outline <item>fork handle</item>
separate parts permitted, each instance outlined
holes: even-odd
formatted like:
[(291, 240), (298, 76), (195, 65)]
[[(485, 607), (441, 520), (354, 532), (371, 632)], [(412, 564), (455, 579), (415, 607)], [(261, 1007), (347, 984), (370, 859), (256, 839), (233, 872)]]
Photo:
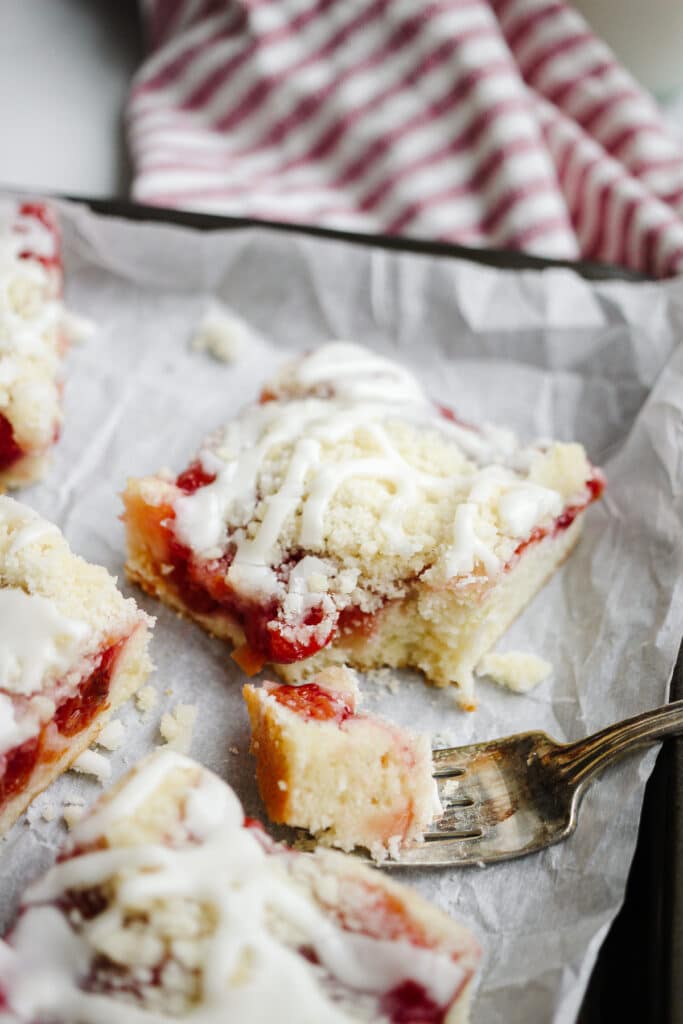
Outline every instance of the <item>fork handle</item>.
[(559, 746), (546, 755), (571, 784), (582, 784), (628, 753), (649, 746), (666, 737), (683, 734), (683, 700), (678, 700), (666, 705), (611, 725), (581, 740)]

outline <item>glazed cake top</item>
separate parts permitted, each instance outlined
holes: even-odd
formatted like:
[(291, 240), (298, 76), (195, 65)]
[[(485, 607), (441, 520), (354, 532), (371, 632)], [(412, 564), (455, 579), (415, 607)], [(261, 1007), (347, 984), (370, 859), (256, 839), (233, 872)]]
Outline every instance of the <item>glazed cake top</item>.
[(59, 295), (62, 275), (55, 269), (58, 258), (56, 234), (36, 216), (24, 214), (16, 201), (0, 200), (0, 412), (5, 414), (14, 427), (17, 439), (22, 446), (46, 446), (52, 441), (56, 426), (60, 421), (59, 392), (56, 380), (60, 368), (62, 328), (66, 321), (66, 313)]
[(192, 493), (174, 497), (175, 535), (198, 557), (208, 560), (230, 554), (226, 580), (240, 594), (263, 601), (277, 600), (288, 619), (301, 621), (314, 606), (331, 615), (350, 605), (372, 612), (384, 598), (405, 594), (406, 581), (420, 580), (435, 587), (467, 585), (495, 579), (535, 528), (548, 527), (571, 503), (586, 504), (590, 497), (587, 486), (594, 472), (580, 444), (519, 444), (511, 432), (492, 426), (468, 427), (431, 401), (408, 369), (352, 343), (336, 342), (289, 362), (265, 389), (260, 400), (207, 440), (198, 457), (205, 474), (216, 479)]
[(69, 695), (89, 671), (94, 659), (105, 649), (130, 634), (138, 623), (151, 620), (139, 611), (133, 599), (124, 599), (116, 587), (116, 581), (104, 568), (90, 564), (73, 554), (59, 529), (26, 506), (8, 497), (0, 496), (0, 753), (17, 745), (36, 733), (42, 723), (54, 714), (55, 702)]
[[(19, 919), (0, 960), (0, 977), (5, 983), (11, 1008), (20, 1008), (27, 1020), (41, 1019), (41, 1011), (58, 1021), (78, 1019), (83, 1024), (107, 1024), (124, 1018), (130, 1024), (155, 1024), (180, 1019), (210, 1024), (227, 1021), (295, 1021), (299, 1024), (345, 1024), (352, 1021), (385, 1022), (381, 997), (409, 977), (437, 1003), (447, 1005), (457, 995), (475, 966), (479, 951), (467, 931), (434, 910), (422, 907), (425, 940), (418, 943), (382, 929), (381, 891), (399, 891), (373, 879), (373, 873), (334, 854), (295, 854), (272, 843), (259, 828), (246, 827), (241, 806), (230, 788), (211, 773), (183, 756), (163, 751), (151, 755), (77, 826), (62, 859), (26, 893)], [(346, 873), (351, 885), (342, 901)]]

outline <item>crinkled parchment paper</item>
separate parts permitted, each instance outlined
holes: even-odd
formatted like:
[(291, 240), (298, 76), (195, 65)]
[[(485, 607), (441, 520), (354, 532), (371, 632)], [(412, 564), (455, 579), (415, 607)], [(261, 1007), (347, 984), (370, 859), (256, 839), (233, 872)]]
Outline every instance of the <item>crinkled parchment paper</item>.
[[(532, 728), (544, 729), (561, 741), (664, 702), (680, 638), (683, 599), (683, 281), (661, 284), (587, 283), (567, 270), (504, 272), (458, 261), (392, 252), (263, 230), (199, 233), (180, 228), (99, 218), (76, 206), (63, 206), (68, 303), (98, 323), (97, 335), (69, 355), (65, 427), (49, 477), (21, 497), (60, 525), (76, 551), (116, 573), (125, 591), (120, 493), (127, 476), (186, 465), (205, 433), (234, 414), (285, 356), (330, 338), (356, 339), (406, 362), (433, 395), (470, 421), (486, 419), (515, 428), (522, 437), (545, 436), (581, 441), (609, 478), (606, 499), (590, 511), (579, 548), (499, 645), (536, 652), (553, 663), (554, 676), (528, 695), (515, 695), (482, 680), (478, 713), (461, 713), (448, 692), (426, 688), (416, 674), (402, 673), (396, 694), (365, 680), (366, 707), (438, 735), (440, 743), (465, 743)], [(644, 786), (655, 757), (651, 751), (604, 775), (586, 797), (575, 836), (537, 856), (496, 866), (405, 875), (421, 892), (471, 925), (486, 949), (473, 1019), (490, 1024), (573, 1021), (602, 938), (620, 905), (633, 852)], [(240, 693), (243, 678), (222, 644), (136, 591), (137, 599), (158, 618), (153, 644), (159, 704), (145, 719), (132, 707), (125, 709), (126, 744), (111, 757), (114, 778), (158, 741), (159, 715), (180, 701), (198, 703), (199, 715), (191, 753), (232, 783), (250, 814), (261, 814), (248, 747), (248, 724)], [(41, 797), (3, 843), (1, 913), (6, 922), (22, 887), (51, 861), (64, 833), (61, 821), (45, 822), (41, 811), (79, 793), (89, 802), (100, 792), (96, 783), (70, 773)], [(192, 333), (213, 298), (224, 302), (253, 328), (255, 338), (235, 365), (223, 365), (188, 346)]]

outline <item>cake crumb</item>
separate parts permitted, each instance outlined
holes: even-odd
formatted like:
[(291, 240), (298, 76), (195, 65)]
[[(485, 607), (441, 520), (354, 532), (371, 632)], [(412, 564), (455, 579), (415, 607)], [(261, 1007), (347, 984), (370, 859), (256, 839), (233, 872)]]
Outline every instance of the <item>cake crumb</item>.
[(152, 684), (147, 684), (137, 691), (135, 698), (137, 709), (143, 713), (148, 713), (155, 707), (158, 700), (158, 694), (156, 689)]
[(280, 779), (277, 784), (279, 790), (285, 792), (288, 790), (288, 786), (286, 781), (282, 779)]
[(239, 750), (236, 746), (232, 746), (230, 747), (229, 748), (229, 753), (233, 755), (239, 755)]
[(433, 733), (431, 739), (431, 745), (433, 750), (448, 748), (455, 745), (451, 740), (442, 733)]
[(68, 339), (70, 344), (77, 345), (90, 340), (97, 332), (97, 326), (94, 321), (84, 316), (71, 311), (63, 311), (61, 319), (61, 326)]
[(179, 753), (187, 754), (190, 750), (197, 713), (197, 706), (193, 704), (186, 704), (180, 703), (170, 712), (166, 712), (162, 717), (160, 725), (160, 732), (166, 746)]
[(73, 829), (83, 816), (85, 812), (84, 806), (74, 804), (64, 805), (62, 815), (63, 819), (69, 830)]
[(47, 803), (41, 810), (41, 816), (45, 822), (50, 822), (55, 819), (57, 812), (55, 806), (51, 803)]
[(123, 723), (118, 719), (113, 719), (104, 726), (96, 738), (96, 744), (110, 751), (115, 751), (121, 746), (125, 733), (125, 729)]
[(77, 759), (71, 764), (71, 769), (83, 774), (93, 775), (101, 782), (108, 780), (111, 775), (111, 765), (104, 755), (100, 754), (95, 751), (88, 749), (81, 753)]
[(400, 680), (391, 669), (382, 666), (381, 668), (370, 670), (364, 674), (369, 682), (393, 694), (398, 692), (400, 684)]
[(402, 847), (402, 836), (398, 835), (390, 837), (390, 838), (387, 844), (388, 856), (394, 860), (399, 860)]
[(236, 363), (251, 338), (251, 331), (239, 317), (222, 305), (214, 302), (210, 306), (202, 318), (191, 340), (191, 348), (196, 351), (205, 351), (218, 361), (228, 364)]
[(527, 692), (545, 680), (552, 673), (552, 665), (545, 660), (533, 654), (519, 651), (511, 651), (502, 653), (489, 653), (482, 660), (477, 669), (477, 675), (485, 675), (498, 684), (518, 693), (523, 693)]

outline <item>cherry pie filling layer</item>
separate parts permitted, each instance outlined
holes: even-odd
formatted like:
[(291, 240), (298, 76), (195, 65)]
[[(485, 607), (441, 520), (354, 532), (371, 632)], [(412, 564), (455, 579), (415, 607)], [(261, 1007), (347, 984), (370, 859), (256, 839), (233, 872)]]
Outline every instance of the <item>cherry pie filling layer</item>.
[(23, 790), (38, 765), (51, 763), (62, 754), (65, 740), (76, 735), (86, 729), (97, 715), (106, 708), (114, 670), (119, 656), (127, 641), (124, 639), (104, 650), (97, 660), (96, 668), (81, 682), (75, 695), (62, 701), (58, 706), (52, 720), (44, 725), (38, 734), (0, 756), (0, 810), (13, 797)]
[[(39, 261), (47, 270), (56, 272), (61, 276), (63, 269), (62, 260), (60, 254), (60, 247), (61, 239), (57, 219), (49, 206), (40, 202), (28, 202), (20, 204), (19, 211), (20, 217), (35, 220), (50, 234), (53, 245), (53, 250), (51, 254), (42, 253), (32, 250), (29, 246), (20, 253), (21, 258)], [(22, 229), (20, 222), (15, 230), (21, 234)]]
[(324, 689), (315, 683), (305, 683), (298, 686), (277, 685), (268, 692), (277, 702), (293, 711), (305, 720), (333, 722), (340, 725), (350, 717), (354, 716), (354, 712), (342, 696)]
[[(173, 588), (186, 608), (192, 613), (209, 616), (225, 614), (240, 624), (246, 639), (246, 644), (233, 655), (243, 669), (251, 674), (260, 670), (267, 663), (290, 664), (310, 657), (342, 636), (348, 640), (352, 635), (370, 637), (387, 600), (383, 599), (377, 612), (369, 613), (358, 607), (346, 607), (340, 612), (323, 614), (322, 608), (312, 608), (299, 627), (295, 639), (284, 625), (281, 606), (274, 600), (264, 603), (244, 599), (225, 580), (234, 554), (229, 548), (221, 558), (208, 561), (198, 560), (189, 548), (178, 541), (173, 530), (174, 510), (170, 504), (145, 506), (146, 537), (152, 540), (155, 558), (165, 566), (164, 582)], [(547, 538), (553, 538), (566, 531), (590, 504), (600, 498), (605, 486), (604, 478), (598, 470), (585, 483), (586, 495), (584, 500), (567, 506), (548, 526), (534, 528), (529, 536), (519, 543), (503, 570), (509, 571), (527, 549)], [(199, 462), (194, 462), (176, 478), (176, 486), (182, 494), (192, 494), (215, 480), (215, 476), (205, 470)], [(306, 553), (292, 554), (288, 564), (279, 568), (290, 570)], [(411, 581), (405, 581), (408, 590)]]
[(0, 413), (0, 471), (8, 469), (24, 457), (25, 453), (15, 439), (13, 428), (7, 417)]

